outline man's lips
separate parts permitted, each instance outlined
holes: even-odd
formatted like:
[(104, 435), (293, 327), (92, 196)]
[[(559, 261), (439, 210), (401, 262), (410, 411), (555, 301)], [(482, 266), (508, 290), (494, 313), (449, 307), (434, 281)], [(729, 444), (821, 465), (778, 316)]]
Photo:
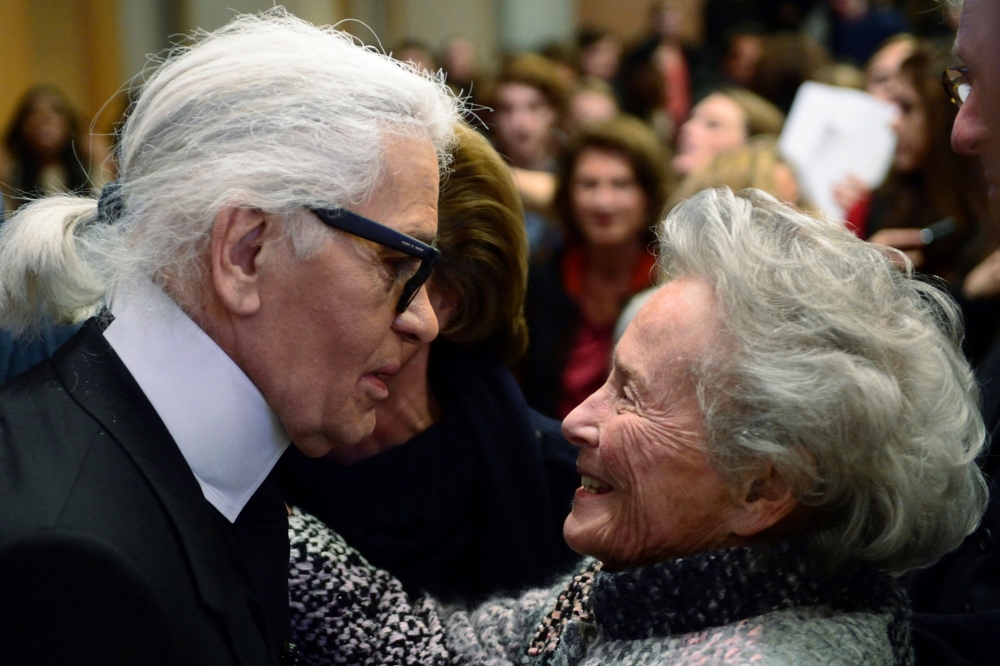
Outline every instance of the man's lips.
[(388, 363), (369, 373), (368, 374), (374, 375), (379, 378), (382, 379), (388, 378), (393, 376), (399, 372), (401, 365), (399, 362), (391, 362), (393, 363)]
[(384, 382), (399, 372), (401, 365), (397, 362), (393, 362), (382, 366), (362, 376), (362, 380), (365, 380), (374, 386), (382, 399), (388, 396), (388, 388)]

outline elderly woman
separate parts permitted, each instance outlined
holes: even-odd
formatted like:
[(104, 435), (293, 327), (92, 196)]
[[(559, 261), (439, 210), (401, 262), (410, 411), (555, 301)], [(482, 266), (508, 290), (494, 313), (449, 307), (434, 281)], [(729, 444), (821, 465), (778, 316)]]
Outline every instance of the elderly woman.
[(506, 363), (521, 357), (528, 341), (523, 306), (527, 277), (527, 243), (518, 197), (506, 164), (483, 136), (462, 126), (439, 198), (438, 249), (442, 252), (427, 290), (441, 330), (437, 341), (406, 345), (400, 371), (386, 381), (390, 396), (377, 407), (375, 432), (356, 445), (315, 460), (292, 449), (279, 464), (280, 483), (288, 501), (324, 520), (373, 563), (394, 573), (409, 589), (429, 591), (440, 597), (468, 599), (545, 584), (553, 574), (577, 559), (562, 539), (562, 528), (578, 483), (575, 449), (562, 437), (559, 423), (529, 408)]
[(904, 596), (892, 575), (930, 563), (957, 545), (977, 525), (986, 489), (974, 459), (984, 442), (973, 379), (958, 347), (957, 311), (945, 294), (897, 270), (882, 249), (862, 242), (834, 223), (804, 216), (759, 191), (708, 190), (675, 208), (660, 228), (659, 266), (665, 283), (641, 311), (617, 347), (613, 370), (606, 384), (567, 417), (563, 431), (580, 450), (581, 486), (563, 532), (570, 547), (587, 556), (579, 570), (550, 587), (468, 609), (441, 606), (431, 599), (407, 600), (392, 579), (374, 569), (314, 519), (295, 514), (290, 585), (297, 638), (316, 660), (334, 656), (356, 663), (595, 664), (857, 664), (900, 665), (912, 663)]

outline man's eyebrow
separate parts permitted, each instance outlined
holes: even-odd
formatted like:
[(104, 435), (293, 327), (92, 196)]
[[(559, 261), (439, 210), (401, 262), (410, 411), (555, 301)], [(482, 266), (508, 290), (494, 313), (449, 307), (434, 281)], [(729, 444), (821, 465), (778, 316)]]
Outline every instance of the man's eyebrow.
[(404, 232), (402, 232), (409, 236), (430, 246), (436, 246), (438, 241), (438, 233), (429, 234), (421, 231), (417, 231), (413, 233)]
[[(437, 233), (431, 234), (420, 231), (415, 231), (412, 233), (400, 229), (400, 232), (413, 239), (436, 248), (439, 237)], [(392, 248), (378, 244), (377, 244), (383, 251), (396, 251)]]

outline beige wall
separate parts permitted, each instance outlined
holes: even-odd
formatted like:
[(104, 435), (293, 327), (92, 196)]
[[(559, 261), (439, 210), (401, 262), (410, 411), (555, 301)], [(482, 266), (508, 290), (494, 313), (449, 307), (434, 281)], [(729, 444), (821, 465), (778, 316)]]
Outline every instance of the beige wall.
[[(582, 26), (609, 29), (627, 41), (634, 41), (648, 34), (650, 30), (650, 9), (656, 0), (616, 0), (612, 2), (605, 0), (577, 0), (578, 8), (578, 25)], [(667, 0), (679, 10), (684, 17), (681, 30), (687, 40), (696, 41), (702, 32), (701, 11), (705, 0)]]
[[(55, 85), (66, 93), (73, 103), (88, 120), (94, 118), (123, 82), (114, 0), (3, 0), (0, 4), (0, 24), (4, 29), (3, 59), (0, 63), (0, 122), (5, 129), (20, 98), (29, 87), (41, 83)], [(96, 125), (97, 132), (108, 132), (118, 110), (112, 104), (101, 113)]]
[(469, 37), (478, 47), (480, 57), (485, 65), (492, 65), (496, 60), (498, 51), (497, 16), (493, 0), (438, 0), (433, 3), (422, 0), (406, 0), (404, 4), (405, 37), (413, 39), (418, 39), (427, 43), (434, 49), (440, 49), (448, 38), (457, 35)]

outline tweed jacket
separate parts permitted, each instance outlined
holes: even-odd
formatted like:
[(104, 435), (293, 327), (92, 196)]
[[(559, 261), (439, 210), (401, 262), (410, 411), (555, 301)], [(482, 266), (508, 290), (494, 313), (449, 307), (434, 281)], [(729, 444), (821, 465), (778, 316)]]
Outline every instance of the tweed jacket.
[(811, 563), (803, 546), (793, 541), (781, 541), (766, 547), (721, 550), (624, 571), (606, 571), (592, 557), (551, 587), (529, 591), (517, 597), (495, 598), (471, 609), (442, 605), (428, 597), (409, 598), (392, 575), (373, 567), (317, 519), (296, 510), (290, 520), (290, 590), (293, 637), (307, 663), (417, 664), (594, 666), (613, 663), (627, 666), (752, 664), (756, 666), (835, 665), (911, 666), (912, 662), (904, 596), (893, 579), (869, 566), (859, 566), (830, 575)]

